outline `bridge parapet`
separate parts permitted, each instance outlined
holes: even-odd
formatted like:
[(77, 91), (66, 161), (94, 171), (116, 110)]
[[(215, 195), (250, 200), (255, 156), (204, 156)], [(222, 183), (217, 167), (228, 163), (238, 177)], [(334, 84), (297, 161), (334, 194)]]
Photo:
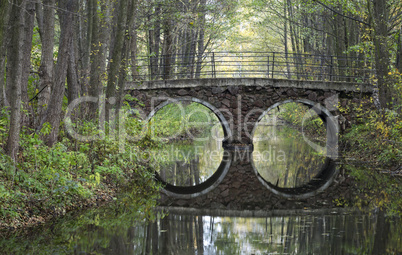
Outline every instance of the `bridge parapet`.
[(169, 80), (184, 79), (231, 78), (262, 78), (296, 80), (323, 81), (337, 81), (359, 83), (368, 83), (373, 71), (373, 69), (367, 65), (367, 61), (363, 58), (357, 57), (316, 55), (276, 52), (208, 52), (200, 55), (182, 54), (160, 55), (138, 58), (134, 70), (128, 78), (132, 81)]
[(148, 81), (131, 81), (126, 82), (126, 90), (144, 90), (167, 89), (179, 89), (183, 88), (186, 89), (198, 87), (231, 87), (235, 86), (250, 87), (262, 87), (285, 88), (301, 89), (326, 90), (341, 92), (356, 92), (371, 93), (373, 90), (373, 86), (368, 83), (333, 82), (327, 81), (314, 81), (292, 80), (281, 79), (261, 78), (201, 78), (197, 79), (162, 80)]

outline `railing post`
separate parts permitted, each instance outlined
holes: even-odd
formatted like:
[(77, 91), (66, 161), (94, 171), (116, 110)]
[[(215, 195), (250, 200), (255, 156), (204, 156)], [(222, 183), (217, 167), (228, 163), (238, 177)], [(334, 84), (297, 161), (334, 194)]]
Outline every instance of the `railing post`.
[(271, 77), (273, 80), (274, 76), (274, 70), (275, 56), (275, 52), (273, 52), (272, 68)]
[(267, 78), (269, 78), (270, 71), (270, 67), (269, 54), (267, 56)]
[(163, 80), (166, 80), (166, 65), (165, 67), (166, 61), (166, 55), (161, 55), (163, 66), (162, 64), (161, 69), (163, 73)]
[(212, 78), (216, 78), (216, 75), (215, 62), (214, 52), (212, 52), (211, 65), (212, 63)]
[(324, 56), (320, 55), (319, 58), (320, 56), (320, 78), (321, 80), (325, 80), (324, 71), (324, 66), (325, 60)]
[(333, 57), (331, 54), (330, 61), (330, 81), (332, 81), (333, 77)]
[(148, 59), (148, 80), (152, 80), (151, 69), (152, 69), (151, 60), (151, 56), (149, 56)]

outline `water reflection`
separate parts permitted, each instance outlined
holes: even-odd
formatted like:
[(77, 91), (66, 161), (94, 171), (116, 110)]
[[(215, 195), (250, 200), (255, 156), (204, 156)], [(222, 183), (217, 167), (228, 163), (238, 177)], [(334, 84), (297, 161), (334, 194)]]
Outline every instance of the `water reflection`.
[[(295, 103), (289, 103), (279, 109), (275, 108), (268, 112), (261, 120), (255, 128), (253, 140), (254, 146), (253, 159), (253, 163), (259, 174), (268, 182), (280, 188), (291, 188), (300, 187), (309, 182), (319, 173), (325, 162), (326, 157), (325, 152), (317, 152), (303, 140), (302, 132), (308, 132), (310, 127), (307, 124), (302, 131), (301, 126), (303, 115), (308, 112), (308, 107)], [(321, 129), (326, 130), (318, 116), (313, 116), (314, 118), (307, 121), (304, 123), (318, 123), (316, 129), (317, 131)], [(298, 113), (298, 111), (300, 116), (288, 116), (290, 111)], [(315, 133), (319, 137), (323, 135)]]
[[(6, 254), (138, 254), (214, 254), (355, 254), (400, 254), (402, 250), (402, 226), (399, 221), (386, 219), (383, 213), (371, 214), (333, 214), (323, 211), (315, 211), (312, 215), (284, 216), (257, 218), (240, 217), (210, 216), (171, 213), (167, 216), (151, 223), (139, 222), (135, 220), (135, 216), (95, 214), (74, 219), (68, 222), (63, 222), (49, 229), (38, 231), (32, 236), (28, 237), (12, 238), (0, 241), (0, 245)], [(83, 219), (87, 220), (86, 224)]]
[[(159, 222), (153, 223), (151, 229), (159, 232), (151, 242), (154, 249), (152, 254), (381, 254), (387, 251), (402, 251), (401, 227), (396, 224), (391, 225), (382, 221), (380, 226), (378, 218), (365, 215), (358, 216), (344, 215), (299, 216), (285, 217), (253, 218), (242, 218), (171, 215)], [(376, 233), (381, 229), (387, 229), (387, 232), (382, 232), (386, 237), (383, 242), (375, 244)], [(376, 245), (381, 248), (375, 253)], [(154, 236), (154, 232), (148, 233)]]
[(155, 155), (159, 155), (163, 154), (168, 155), (161, 159), (152, 163), (151, 166), (156, 169), (161, 179), (170, 184), (176, 186), (192, 186), (197, 185), (207, 180), (218, 168), (222, 161), (224, 149), (222, 147), (222, 139), (217, 139), (211, 138), (206, 141), (190, 141), (186, 140), (182, 141), (175, 141), (163, 146), (155, 152)]
[(205, 181), (214, 174), (222, 162), (223, 154), (222, 141), (224, 137), (224, 133), (219, 120), (213, 112), (206, 107), (198, 103), (181, 102), (169, 104), (158, 111), (154, 116), (150, 122), (150, 129), (153, 133), (152, 139), (160, 140), (163, 144), (161, 147), (155, 149), (150, 152), (151, 160), (150, 164), (156, 171), (161, 179), (167, 183), (174, 186), (195, 186)]

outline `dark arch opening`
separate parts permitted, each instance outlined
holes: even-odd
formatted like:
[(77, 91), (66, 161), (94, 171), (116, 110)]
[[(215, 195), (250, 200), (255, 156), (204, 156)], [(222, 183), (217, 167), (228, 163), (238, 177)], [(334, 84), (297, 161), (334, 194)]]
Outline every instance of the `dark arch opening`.
[[(162, 178), (160, 174), (155, 170), (155, 179), (162, 184), (164, 188), (163, 192), (171, 196), (179, 198), (189, 198), (198, 196), (207, 193), (218, 185), (223, 179), (226, 175), (229, 169), (231, 162), (231, 154), (224, 149), (221, 162), (213, 174), (204, 181), (198, 184), (190, 186), (177, 185), (173, 185)], [(232, 134), (227, 121), (220, 111), (215, 107), (207, 102), (196, 98), (190, 97), (182, 97), (180, 98), (169, 98), (154, 108), (148, 116), (146, 120), (148, 123), (155, 115), (159, 111), (164, 107), (170, 104), (176, 104), (184, 102), (191, 103), (197, 103), (209, 109), (218, 119), (221, 125), (224, 137), (222, 141), (222, 145), (232, 138)]]
[[(307, 182), (299, 186), (288, 188), (290, 187), (282, 187), (279, 185), (266, 180), (260, 173), (252, 156), (252, 165), (255, 173), (260, 182), (272, 192), (281, 196), (291, 198), (303, 198), (312, 196), (326, 189), (332, 182), (338, 172), (337, 166), (335, 161), (338, 155), (338, 125), (331, 113), (326, 109), (320, 105), (308, 100), (300, 99), (298, 100), (288, 100), (274, 104), (261, 114), (256, 123), (252, 133), (253, 138), (254, 138), (257, 127), (264, 116), (274, 109), (276, 109), (283, 104), (292, 103), (298, 103), (308, 107), (310, 111), (314, 111), (322, 121), (324, 127), (326, 131), (326, 151), (325, 160), (321, 166), (317, 170), (316, 175)], [(309, 140), (305, 140), (309, 146), (314, 146), (314, 144), (309, 144)], [(304, 139), (304, 133), (302, 131)]]

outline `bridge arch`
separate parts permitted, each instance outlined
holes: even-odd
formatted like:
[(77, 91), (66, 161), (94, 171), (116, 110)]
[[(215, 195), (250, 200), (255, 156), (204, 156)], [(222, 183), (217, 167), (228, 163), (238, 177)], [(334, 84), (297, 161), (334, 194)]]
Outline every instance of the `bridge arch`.
[[(226, 151), (224, 151), (222, 160), (220, 164), (214, 173), (208, 179), (201, 183), (193, 186), (176, 186), (171, 184), (167, 182), (155, 171), (155, 177), (157, 181), (161, 182), (164, 188), (163, 192), (168, 195), (177, 198), (193, 198), (207, 193), (219, 185), (226, 175), (230, 167), (232, 160), (232, 155)], [(154, 117), (156, 113), (164, 107), (168, 105), (173, 103), (188, 102), (192, 102), (200, 104), (204, 106), (210, 110), (218, 119), (220, 123), (223, 130), (224, 135), (224, 139), (221, 143), (226, 143), (231, 141), (232, 137), (232, 132), (226, 119), (223, 115), (220, 110), (219, 110), (211, 104), (203, 100), (193, 97), (177, 97), (173, 98), (169, 97), (166, 97), (165, 100), (152, 109), (146, 119), (147, 123)]]
[[(298, 187), (290, 188), (279, 187), (263, 178), (259, 172), (252, 156), (251, 159), (251, 164), (254, 172), (258, 179), (268, 190), (277, 195), (287, 198), (292, 198), (301, 199), (313, 196), (321, 192), (331, 185), (338, 172), (335, 161), (338, 155), (338, 136), (339, 130), (338, 123), (329, 110), (317, 103), (307, 99), (288, 99), (274, 104), (262, 113), (257, 120), (252, 131), (251, 136), (254, 137), (259, 123), (263, 118), (265, 116), (271, 111), (282, 105), (289, 103), (299, 103), (306, 106), (311, 110), (315, 112), (323, 122), (325, 128), (327, 137), (326, 144), (326, 156), (325, 161), (316, 175), (308, 182)], [(306, 141), (310, 146), (314, 146), (311, 141), (307, 140), (302, 133)]]

